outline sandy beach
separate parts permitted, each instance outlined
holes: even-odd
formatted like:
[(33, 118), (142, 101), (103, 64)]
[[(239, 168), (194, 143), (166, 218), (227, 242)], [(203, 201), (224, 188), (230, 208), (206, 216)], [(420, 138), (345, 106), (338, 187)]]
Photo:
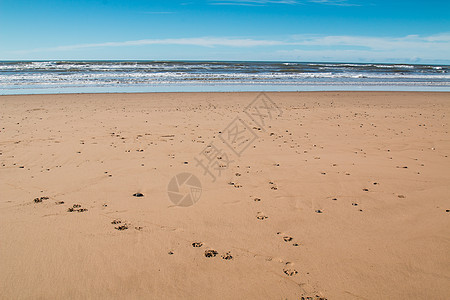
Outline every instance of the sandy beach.
[[(0, 299), (124, 298), (132, 299), (447, 299), (450, 294), (450, 92), (275, 92), (263, 94), (249, 93), (176, 93), (34, 95), (0, 96)], [(181, 195), (189, 194), (193, 203), (183, 202), (186, 206), (176, 205), (168, 190), (175, 175), (192, 174), (201, 184), (194, 189), (185, 185), (179, 189)]]

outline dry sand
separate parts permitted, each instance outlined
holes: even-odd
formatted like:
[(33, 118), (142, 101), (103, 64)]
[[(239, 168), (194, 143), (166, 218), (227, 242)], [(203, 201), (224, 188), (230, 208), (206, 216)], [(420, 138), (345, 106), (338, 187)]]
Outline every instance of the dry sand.
[[(449, 131), (450, 93), (365, 92), (267, 93), (283, 112), (280, 116), (266, 117), (264, 127), (255, 123), (242, 111), (257, 97), (258, 93), (185, 93), (0, 96), (0, 294), (2, 299), (25, 298), (53, 299), (80, 298), (302, 299), (447, 299), (450, 294), (450, 139)], [(190, 207), (174, 206), (166, 190), (172, 177), (181, 172), (190, 172), (199, 178), (203, 188), (200, 200)], [(257, 137), (239, 156), (233, 153), (220, 137), (227, 141), (232, 134), (224, 129), (238, 116), (250, 127), (246, 133)], [(195, 161), (210, 142), (224, 151), (220, 171), (215, 182)], [(206, 250), (216, 250), (217, 256), (205, 257)], [(231, 161), (228, 165), (223, 161), (226, 153)], [(133, 197), (139, 191), (144, 197)]]

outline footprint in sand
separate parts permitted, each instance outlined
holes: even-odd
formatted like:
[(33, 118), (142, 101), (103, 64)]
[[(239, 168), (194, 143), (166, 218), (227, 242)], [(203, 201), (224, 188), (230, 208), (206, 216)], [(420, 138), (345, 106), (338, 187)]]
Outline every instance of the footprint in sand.
[(34, 202), (37, 203), (42, 203), (44, 199), (45, 200), (47, 200), (50, 198), (45, 196), (44, 196), (42, 197), (38, 198), (40, 197), (38, 197), (34, 199)]
[(226, 252), (226, 253), (221, 255), (222, 259), (227, 260), (232, 260), (233, 258), (233, 256), (229, 253), (231, 252)]
[(259, 220), (264, 220), (268, 218), (269, 217), (265, 215), (261, 212), (258, 212), (256, 218)]
[(288, 276), (293, 276), (299, 273), (298, 272), (298, 271), (294, 269), (290, 268), (287, 268), (283, 269), (283, 272)]
[(285, 242), (289, 242), (293, 240), (293, 238), (289, 236), (284, 236), (283, 239)]
[(194, 248), (198, 248), (203, 246), (203, 243), (201, 242), (193, 242), (192, 245)]
[(239, 184), (234, 182), (230, 182), (227, 184), (234, 186), (236, 188), (240, 188), (243, 186)]
[(286, 267), (283, 270), (284, 273), (288, 276), (293, 276), (299, 273), (298, 272), (298, 271), (293, 268), (293, 264), (291, 262), (287, 262), (285, 263)]
[(275, 190), (279, 189), (278, 188), (274, 182), (270, 181), (269, 184), (270, 186), (271, 184), (271, 189)]
[[(117, 230), (121, 231), (129, 229), (130, 224), (129, 224), (118, 219), (115, 219), (110, 223), (114, 225), (118, 225), (119, 226), (113, 227)], [(141, 230), (144, 228), (142, 227), (135, 227), (136, 230)], [(119, 225), (120, 224), (122, 225)]]
[[(290, 242), (291, 242), (295, 239), (293, 237), (286, 235), (284, 236), (283, 237), (283, 241), (287, 243)], [(297, 247), (301, 245), (297, 242), (294, 242), (293, 241), (292, 246)], [(277, 232), (277, 235), (281, 235), (283, 233), (281, 232)]]
[(115, 227), (115, 229), (121, 231), (126, 230), (128, 229), (128, 225), (126, 224), (125, 224)]
[(77, 204), (73, 204), (73, 206), (68, 208), (67, 212), (85, 212), (89, 210), (85, 208), (81, 208), (81, 205)]
[(204, 254), (205, 256), (205, 257), (209, 258), (214, 257), (219, 253), (215, 250), (211, 249), (207, 250), (206, 250)]

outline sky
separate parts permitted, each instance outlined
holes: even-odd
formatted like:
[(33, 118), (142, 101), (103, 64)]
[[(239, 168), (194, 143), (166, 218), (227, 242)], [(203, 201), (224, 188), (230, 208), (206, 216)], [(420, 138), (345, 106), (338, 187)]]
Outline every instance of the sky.
[(416, 63), (450, 64), (450, 1), (440, 0), (417, 1), (351, 0), (213, 0), (158, 1), (129, 0), (0, 0), (0, 60), (183, 60), (260, 61)]

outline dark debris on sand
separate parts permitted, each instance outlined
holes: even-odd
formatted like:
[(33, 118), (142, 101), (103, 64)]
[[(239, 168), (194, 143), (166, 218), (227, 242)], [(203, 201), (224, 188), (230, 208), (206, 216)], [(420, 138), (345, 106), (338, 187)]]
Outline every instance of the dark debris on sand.
[(44, 201), (42, 200), (47, 200), (50, 198), (45, 196), (44, 196), (42, 197), (38, 198), (40, 197), (38, 197), (34, 199), (35, 204), (36, 203), (40, 203)]

